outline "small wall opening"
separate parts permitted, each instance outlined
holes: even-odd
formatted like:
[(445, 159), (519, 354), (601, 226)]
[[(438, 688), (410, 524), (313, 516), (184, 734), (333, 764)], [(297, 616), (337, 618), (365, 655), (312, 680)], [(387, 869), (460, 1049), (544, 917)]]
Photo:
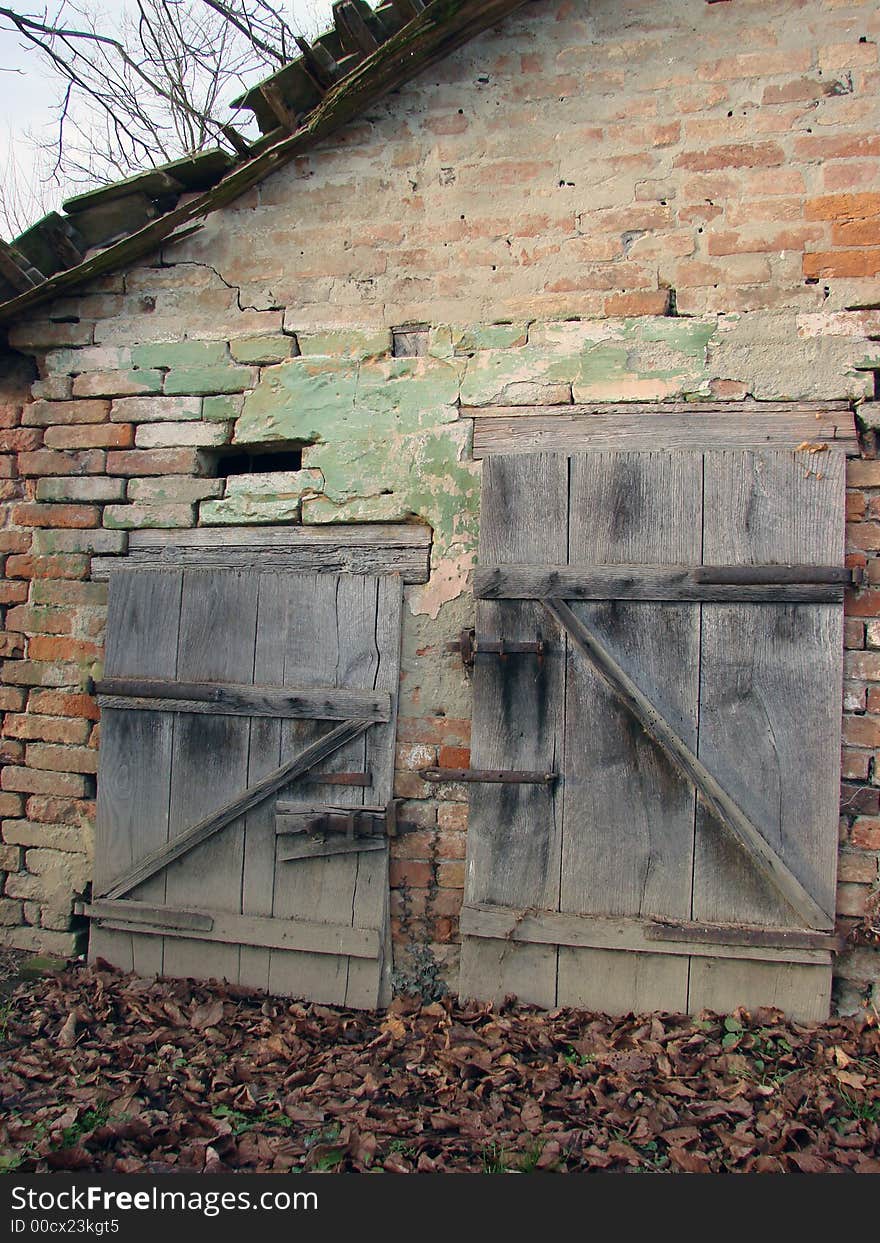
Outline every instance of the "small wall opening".
[(253, 446), (254, 447), (233, 446), (212, 452), (208, 455), (210, 476), (216, 477), (298, 471), (302, 468), (302, 446), (288, 444), (282, 445), (274, 444), (265, 447)]

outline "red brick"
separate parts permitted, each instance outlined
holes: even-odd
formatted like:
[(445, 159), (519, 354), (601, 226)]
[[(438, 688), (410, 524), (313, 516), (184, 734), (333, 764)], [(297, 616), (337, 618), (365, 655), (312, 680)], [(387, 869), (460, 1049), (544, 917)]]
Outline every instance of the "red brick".
[(90, 748), (82, 746), (67, 746), (44, 743), (34, 743), (27, 746), (26, 753), (27, 764), (32, 768), (65, 773), (95, 773), (97, 769), (97, 755)]
[(0, 553), (23, 553), (29, 550), (32, 537), (30, 532), (18, 532), (4, 529), (0, 534)]
[(843, 738), (846, 743), (854, 746), (873, 747), (880, 747), (880, 717), (864, 716), (845, 716), (843, 720)]
[[(865, 517), (867, 507), (865, 494), (861, 492), (847, 491), (845, 502), (846, 510), (846, 517), (847, 521), (859, 521)], [(874, 517), (880, 517), (880, 514), (875, 514)]]
[(468, 768), (470, 764), (470, 748), (442, 746), (439, 751), (438, 762), (441, 768)]
[(82, 449), (95, 448), (124, 449), (130, 447), (134, 441), (134, 426), (126, 423), (109, 423), (98, 425), (85, 425), (51, 428), (45, 432), (45, 444), (48, 449)]
[(24, 809), (24, 800), (20, 794), (12, 793), (0, 793), (0, 817), (17, 817), (21, 815)]
[(101, 511), (96, 506), (71, 504), (44, 504), (35, 502), (27, 504), (20, 504), (13, 509), (12, 518), (15, 523), (21, 526), (61, 529), (76, 528), (87, 529), (99, 527), (101, 523)]
[(0, 763), (5, 763), (16, 764), (24, 761), (24, 745), (21, 741), (5, 738), (0, 741)]
[(859, 784), (843, 782), (841, 786), (841, 814), (846, 815), (860, 815), (877, 816), (880, 812), (880, 791)]
[(841, 763), (841, 773), (844, 778), (854, 780), (867, 780), (871, 754), (866, 751), (855, 751), (846, 749), (842, 752)]
[(29, 640), (28, 654), (31, 659), (37, 661), (66, 661), (73, 662), (88, 661), (100, 659), (103, 653), (102, 645), (88, 641), (72, 639), (66, 636), (36, 635)]
[(880, 818), (859, 817), (855, 820), (850, 835), (850, 839), (853, 845), (865, 850), (880, 850)]
[(669, 306), (669, 291), (664, 289), (658, 289), (615, 294), (605, 300), (603, 313), (607, 316), (665, 316)]
[(199, 475), (204, 473), (202, 465), (203, 460), (197, 449), (167, 449), (165, 450), (146, 450), (110, 451), (107, 456), (107, 470), (110, 475), (133, 476), (150, 476), (170, 474)]
[(43, 449), (32, 452), (18, 454), (18, 464), (20, 475), (27, 477), (85, 475), (102, 474), (106, 465), (106, 453), (102, 450), (89, 450), (78, 452)]
[(18, 632), (10, 631), (0, 631), (0, 656), (8, 658), (22, 655), (24, 653), (25, 641), (24, 635)]
[(38, 449), (41, 447), (43, 436), (42, 432), (36, 429), (28, 428), (19, 428), (12, 430), (0, 431), (0, 452), (13, 453)]
[(465, 866), (463, 861), (443, 862), (437, 866), (438, 882), (443, 889), (463, 889), (464, 883)]
[(880, 460), (853, 459), (847, 462), (847, 485), (854, 487), (880, 487)]
[[(8, 558), (5, 571), (9, 577), (16, 577), (38, 579), (57, 579), (61, 578), (82, 579), (87, 578), (90, 572), (90, 559), (87, 555), (71, 554), (58, 554), (44, 557), (21, 556)], [(22, 595), (16, 602), (26, 598)]]
[(17, 687), (0, 687), (0, 711), (7, 712), (15, 712), (21, 710), (25, 705), (27, 701), (27, 691)]
[(110, 400), (71, 400), (69, 401), (35, 401), (25, 409), (22, 422), (27, 425), (52, 426), (101, 423), (110, 418)]
[(393, 854), (395, 859), (404, 860), (431, 860), (434, 853), (433, 847), (436, 834), (426, 830), (417, 832), (407, 832), (393, 843)]
[(59, 823), (79, 826), (86, 822), (94, 820), (96, 808), (92, 801), (34, 794), (27, 801), (26, 812), (28, 819), (42, 823)]
[(823, 219), (837, 222), (869, 218), (880, 214), (880, 192), (866, 192), (829, 195), (807, 200), (804, 207), (804, 214), (807, 219)]
[(89, 721), (83, 718), (73, 719), (29, 714), (8, 714), (3, 725), (3, 734), (9, 737), (31, 741), (38, 741), (67, 744), (83, 744), (87, 742), (91, 727)]
[(846, 592), (846, 612), (849, 617), (875, 617), (880, 616), (880, 590), (863, 589), (858, 592)]
[(438, 809), (438, 825), (443, 829), (463, 831), (467, 829), (468, 821), (468, 805), (461, 803), (441, 803)]
[(844, 623), (844, 643), (846, 648), (851, 649), (862, 649), (865, 645), (865, 634), (864, 623), (858, 620), (847, 617)]
[(411, 888), (417, 888), (426, 887), (432, 883), (434, 870), (432, 863), (409, 860), (392, 859), (390, 863), (390, 884), (392, 888), (398, 888), (404, 884)]
[(437, 835), (436, 848), (436, 855), (437, 859), (451, 860), (464, 859), (466, 852), (466, 834), (456, 831), (442, 831)]
[(443, 717), (401, 717), (398, 726), (398, 741), (422, 742), (430, 745), (469, 745), (471, 724), (467, 719)]
[(28, 706), (30, 712), (51, 715), (74, 717), (82, 717), (95, 721), (100, 718), (100, 711), (94, 699), (90, 695), (50, 690), (35, 690), (31, 694)]
[(803, 268), (805, 277), (810, 278), (847, 277), (851, 278), (866, 277), (874, 277), (880, 274), (880, 247), (870, 249), (812, 253), (804, 255)]
[(56, 609), (47, 607), (37, 608), (26, 606), (18, 606), (8, 611), (6, 617), (7, 626), (18, 629), (29, 634), (41, 633), (46, 634), (71, 634), (76, 615), (72, 610)]
[(727, 168), (762, 167), (778, 166), (784, 163), (786, 158), (784, 150), (777, 143), (772, 142), (729, 144), (712, 147), (702, 151), (683, 152), (673, 160), (673, 166), (698, 171), (708, 171)]
[(54, 795), (63, 797), (82, 798), (87, 792), (87, 778), (79, 773), (42, 770), (29, 767), (21, 767), (5, 766), (0, 773), (0, 787), (5, 790), (23, 793)]
[(866, 899), (871, 891), (868, 885), (846, 884), (839, 884), (837, 890), (836, 910), (838, 914), (856, 916), (864, 915)]
[(866, 522), (864, 523), (850, 523), (847, 527), (847, 538), (850, 546), (866, 551), (875, 551), (880, 549), (880, 523)]
[[(28, 591), (28, 584), (25, 582), (18, 582), (0, 581), (0, 605), (20, 603), (27, 599)], [(11, 572), (7, 562), (6, 572), (8, 576)]]

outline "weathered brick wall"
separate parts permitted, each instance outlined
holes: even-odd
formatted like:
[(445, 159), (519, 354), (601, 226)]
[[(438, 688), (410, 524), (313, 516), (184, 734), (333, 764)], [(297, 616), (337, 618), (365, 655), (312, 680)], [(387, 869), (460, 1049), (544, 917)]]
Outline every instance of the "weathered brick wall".
[[(421, 520), (435, 531), (431, 581), (407, 590), (397, 783), (403, 816), (421, 827), (394, 844), (393, 920), (398, 940), (426, 942), (454, 969), (467, 819), (466, 788), (427, 786), (416, 773), (427, 764), (466, 764), (471, 692), (459, 659), (445, 649), (474, 615), (467, 585), (478, 521), (479, 467), (469, 457), (470, 426), (459, 405), (680, 397), (851, 398), (870, 429), (880, 313), (855, 309), (880, 302), (877, 12), (869, 4), (820, 2), (694, 4), (692, 0), (579, 4), (541, 0), (378, 107), (324, 150), (283, 171), (163, 254), (50, 305), (9, 333), (16, 354), (40, 367), (29, 394), (19, 372), (5, 366), (2, 496), (4, 769), (0, 781), (5, 881), (1, 905), (8, 943), (58, 952), (72, 949), (71, 896), (89, 877), (98, 712), (85, 687), (100, 666), (106, 588), (90, 579), (90, 556), (124, 554), (129, 529), (251, 522)], [(840, 913), (855, 926), (877, 884), (880, 813), (874, 713), (880, 703), (880, 636), (872, 633), (873, 588), (849, 601)], [(247, 445), (305, 442), (302, 471), (224, 481), (210, 475), (209, 452), (233, 441)], [(880, 476), (870, 459), (853, 465), (850, 526), (853, 556), (873, 560), (880, 548)], [(838, 964), (842, 1004), (863, 1002), (880, 975), (877, 952), (859, 947)]]

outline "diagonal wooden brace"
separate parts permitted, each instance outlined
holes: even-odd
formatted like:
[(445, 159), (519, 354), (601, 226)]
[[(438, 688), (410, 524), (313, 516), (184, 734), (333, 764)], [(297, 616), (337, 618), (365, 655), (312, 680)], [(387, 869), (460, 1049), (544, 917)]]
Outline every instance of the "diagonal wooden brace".
[(187, 829), (172, 841), (133, 865), (97, 897), (115, 899), (122, 897), (197, 846), (202, 844), (227, 825), (266, 799), (284, 785), (302, 776), (344, 746), (364, 733), (374, 722), (370, 720), (350, 720), (344, 722), (310, 745), (292, 759), (274, 770), (221, 808)]
[(594, 631), (575, 614), (563, 599), (543, 600), (544, 608), (568, 634), (575, 646), (586, 656), (609, 687), (696, 790), (719, 823), (809, 928), (825, 930), (833, 928), (834, 920), (814, 899), (770, 845), (757, 827), (720, 785), (716, 779), (621, 667)]

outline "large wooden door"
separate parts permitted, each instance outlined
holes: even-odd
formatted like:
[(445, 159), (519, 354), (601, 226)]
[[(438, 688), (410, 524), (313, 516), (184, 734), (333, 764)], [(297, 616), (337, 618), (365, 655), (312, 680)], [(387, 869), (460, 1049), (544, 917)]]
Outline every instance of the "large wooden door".
[(397, 575), (309, 574), (185, 568), (112, 571), (104, 677), (98, 687), (102, 724), (90, 955), (144, 974), (224, 978), (241, 984), (330, 1003), (369, 1007), (388, 1002), (390, 987), (386, 808), (391, 804), (400, 635), (401, 581)]
[[(514, 994), (543, 1005), (577, 1005), (607, 1011), (730, 1009), (736, 1005), (773, 1004), (804, 1018), (825, 1017), (829, 1007), (837, 838), (842, 655), (844, 460), (841, 452), (717, 450), (498, 456), (484, 463), (475, 671), (474, 768), (556, 773), (555, 781), (473, 786), (469, 831), (460, 991), (465, 995), (491, 998)], [(480, 656), (480, 638), (541, 644), (542, 652)]]

